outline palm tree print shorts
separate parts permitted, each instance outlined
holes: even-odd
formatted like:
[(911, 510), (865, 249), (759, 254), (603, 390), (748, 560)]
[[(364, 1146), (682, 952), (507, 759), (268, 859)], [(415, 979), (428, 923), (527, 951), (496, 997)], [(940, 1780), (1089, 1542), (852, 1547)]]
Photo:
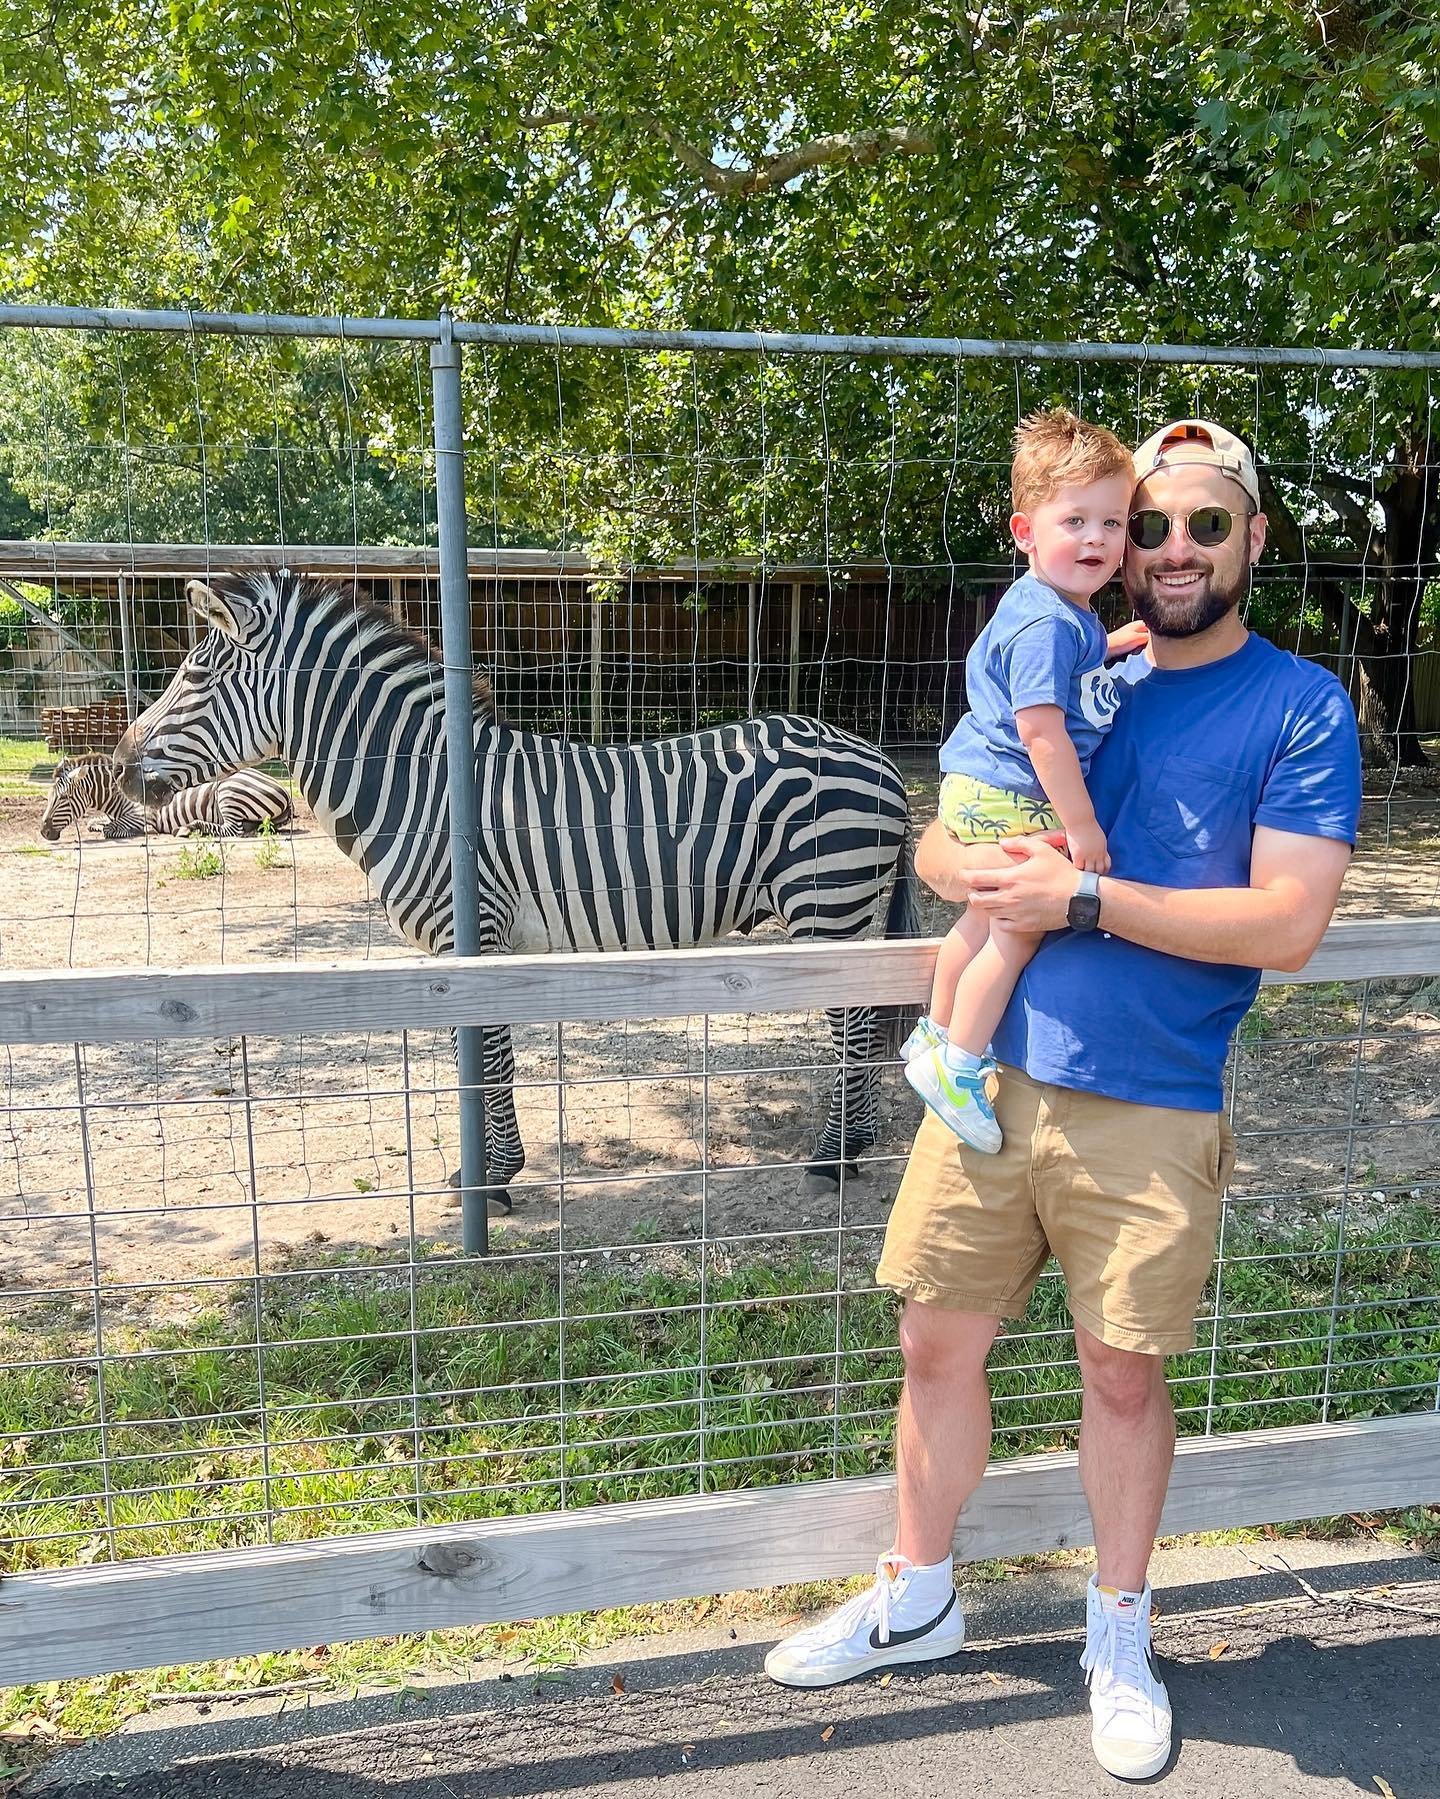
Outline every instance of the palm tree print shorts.
[(1010, 790), (992, 786), (963, 773), (946, 773), (939, 789), (939, 817), (952, 838), (969, 843), (997, 842), (1016, 837), (1063, 830), (1059, 817), (1044, 799), (1037, 800)]

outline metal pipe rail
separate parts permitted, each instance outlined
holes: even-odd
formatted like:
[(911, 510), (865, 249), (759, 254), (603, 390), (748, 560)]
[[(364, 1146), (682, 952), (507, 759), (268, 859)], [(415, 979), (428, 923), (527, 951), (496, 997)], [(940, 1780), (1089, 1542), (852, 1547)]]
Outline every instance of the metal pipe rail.
[[(1067, 342), (1005, 339), (623, 328), (456, 321), (449, 328), (455, 341), (510, 347), (756, 353), (781, 356), (803, 354), (850, 357), (943, 358), (1008, 361), (1072, 361), (1215, 366), (1440, 370), (1440, 351), (1327, 347), (1315, 346), (1232, 346)], [(122, 330), (203, 335), (426, 342), (442, 342), (448, 328), (440, 319), (327, 316), (5, 304), (0, 307), (0, 327), (67, 330)]]

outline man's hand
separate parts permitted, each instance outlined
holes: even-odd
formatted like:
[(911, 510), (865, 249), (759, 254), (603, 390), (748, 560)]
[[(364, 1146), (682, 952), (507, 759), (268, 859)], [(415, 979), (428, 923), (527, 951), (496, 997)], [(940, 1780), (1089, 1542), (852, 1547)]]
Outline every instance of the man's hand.
[(1042, 837), (1028, 837), (1008, 841), (1003, 845), (1011, 864), (1005, 868), (973, 870), (968, 873), (969, 902), (991, 918), (1037, 934), (1066, 927), (1068, 920), (1068, 905), (1077, 888), (1076, 867)]

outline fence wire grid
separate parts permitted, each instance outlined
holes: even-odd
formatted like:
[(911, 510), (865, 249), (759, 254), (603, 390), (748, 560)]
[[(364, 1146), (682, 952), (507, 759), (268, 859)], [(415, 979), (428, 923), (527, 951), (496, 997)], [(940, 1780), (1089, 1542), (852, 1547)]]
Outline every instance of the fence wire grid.
[[(892, 1058), (879, 1067), (876, 1136), (834, 1188), (805, 1177), (836, 1077), (820, 990), (804, 1010), (516, 1026), (516, 1111), (529, 1158), (482, 1261), (462, 1253), (453, 1185), (464, 1092), (445, 1031), (318, 1032), (279, 1016), (272, 1034), (35, 1048), (0, 1037), (0, 1532), (13, 1570), (859, 1474), (888, 1468), (900, 1369), (893, 1303), (872, 1280), (884, 1223), (919, 1111)], [(1215, 416), (1250, 435), (1265, 473), (1274, 544), (1248, 605), (1257, 630), (1337, 670), (1358, 706), (1368, 757), (1362, 845), (1342, 903), (1348, 917), (1430, 920), (1440, 912), (1440, 803), (1426, 761), (1440, 723), (1431, 368), (1206, 363), (1054, 345), (1044, 358), (1007, 350), (573, 342), (559, 334), (466, 345), (463, 388), (472, 656), (538, 764), (560, 757), (555, 738), (624, 743), (770, 711), (809, 713), (879, 744), (902, 772), (917, 833), (935, 812), (935, 749), (963, 705), (963, 656), (1007, 583), (1008, 432), (1033, 406), (1062, 401), (1137, 441), (1171, 415)], [(18, 529), (0, 549), (0, 970), (272, 964), (410, 955), (366, 874), (342, 854), (283, 763), (267, 764), (295, 816), (250, 838), (96, 835), (81, 815), (51, 844), (37, 830), (60, 756), (107, 751), (201, 639), (183, 587), (238, 560), (346, 575), (438, 652), (441, 637), (435, 439), (423, 342), (221, 335), (0, 329), (0, 387), (15, 398), (0, 463)], [(1168, 1364), (1181, 1431), (1209, 1433), (1440, 1407), (1440, 1121), (1435, 1112), (1440, 981), (1416, 979), (1267, 987), (1240, 1031), (1226, 1078), (1240, 1155), (1192, 1353)], [(1078, 1366), (1058, 1275), (1051, 1269), (993, 1360), (997, 1454), (1072, 1446), (1079, 1417)]]

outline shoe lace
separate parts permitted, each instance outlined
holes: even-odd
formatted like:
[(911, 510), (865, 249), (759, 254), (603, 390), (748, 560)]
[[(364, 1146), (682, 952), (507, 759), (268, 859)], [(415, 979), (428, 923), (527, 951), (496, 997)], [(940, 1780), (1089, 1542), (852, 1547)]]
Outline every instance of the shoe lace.
[(1098, 1607), (1087, 1621), (1087, 1641), (1079, 1661), (1089, 1684), (1118, 1710), (1131, 1711), (1154, 1720), (1155, 1710), (1153, 1689), (1144, 1653), (1140, 1617)]
[(877, 1561), (875, 1583), (843, 1605), (817, 1628), (816, 1641), (833, 1644), (846, 1638), (859, 1624), (873, 1620), (877, 1625), (879, 1642), (888, 1643), (891, 1606), (898, 1597), (897, 1588), (901, 1576), (912, 1569), (912, 1564), (905, 1558), (892, 1554), (883, 1556)]

